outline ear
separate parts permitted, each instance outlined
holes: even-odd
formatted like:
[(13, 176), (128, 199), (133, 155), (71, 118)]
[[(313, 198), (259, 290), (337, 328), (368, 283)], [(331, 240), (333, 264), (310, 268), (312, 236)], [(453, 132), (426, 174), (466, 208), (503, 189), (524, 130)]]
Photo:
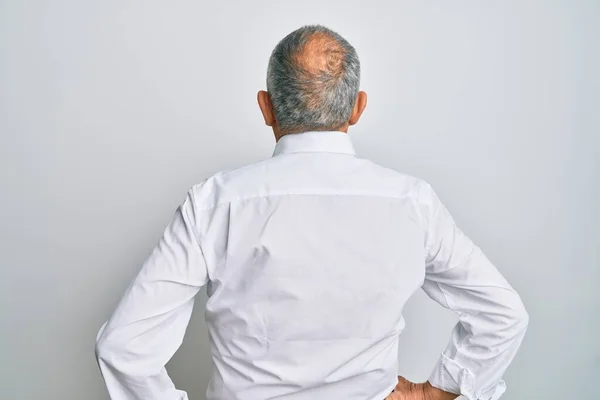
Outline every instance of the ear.
[(367, 94), (363, 91), (359, 91), (353, 108), (351, 116), (349, 120), (349, 125), (355, 125), (360, 118), (367, 104)]
[(261, 111), (264, 118), (265, 124), (272, 127), (276, 124), (275, 116), (274, 115), (273, 108), (269, 93), (262, 90), (258, 92), (257, 99)]

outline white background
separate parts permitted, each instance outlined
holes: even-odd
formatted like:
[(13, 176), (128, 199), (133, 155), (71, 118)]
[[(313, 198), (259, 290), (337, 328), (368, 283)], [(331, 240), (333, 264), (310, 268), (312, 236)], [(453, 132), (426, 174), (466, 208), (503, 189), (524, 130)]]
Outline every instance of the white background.
[[(98, 400), (107, 398), (93, 355), (95, 334), (156, 242), (190, 186), (216, 172), (270, 157), (274, 142), (255, 103), (256, 91), (265, 87), (266, 64), (272, 49), (283, 36), (306, 23), (322, 23), (339, 32), (355, 46), (363, 62), (362, 88), (369, 93), (369, 104), (361, 122), (350, 131), (359, 155), (430, 181), (460, 225), (487, 254), (520, 293), (531, 315), (530, 329), (516, 360), (507, 373), (507, 400), (600, 399), (599, 293), (600, 241), (600, 3), (596, 1), (218, 1), (152, 1), (0, 0), (0, 399)], [(425, 380), (444, 346), (456, 318), (419, 293), (406, 308), (407, 329), (401, 339), (400, 372), (412, 379)], [(196, 400), (203, 399), (211, 367), (202, 313), (206, 298), (201, 294), (183, 347), (168, 366), (174, 381)]]

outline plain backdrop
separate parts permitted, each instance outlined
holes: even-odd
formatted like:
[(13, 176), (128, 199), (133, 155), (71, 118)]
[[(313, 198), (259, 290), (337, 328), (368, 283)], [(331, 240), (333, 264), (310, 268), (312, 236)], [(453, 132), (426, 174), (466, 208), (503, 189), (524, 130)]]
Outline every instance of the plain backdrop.
[[(189, 187), (214, 173), (270, 157), (275, 142), (256, 105), (256, 91), (264, 88), (268, 56), (278, 40), (304, 24), (321, 23), (339, 32), (356, 47), (362, 62), (362, 88), (369, 93), (369, 103), (360, 123), (350, 131), (359, 156), (424, 179), (433, 185), (461, 227), (486, 253), (524, 298), (532, 322), (520, 352), (506, 375), (508, 400), (599, 399), (600, 347), (600, 300), (598, 289), (600, 258), (600, 3), (596, 1), (173, 1), (0, 0), (0, 399), (95, 400), (108, 399), (94, 359), (95, 335), (156, 242)], [(409, 303), (405, 311), (408, 326), (401, 338), (398, 370), (410, 379), (425, 381), (458, 318), (419, 293)], [(203, 316), (206, 295), (201, 293), (183, 346), (168, 365), (173, 380), (195, 400), (203, 399), (211, 368)]]

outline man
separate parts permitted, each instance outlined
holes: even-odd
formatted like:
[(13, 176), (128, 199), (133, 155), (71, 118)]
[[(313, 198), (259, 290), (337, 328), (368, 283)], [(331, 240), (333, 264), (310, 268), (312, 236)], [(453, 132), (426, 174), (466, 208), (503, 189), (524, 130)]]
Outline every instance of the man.
[[(357, 123), (367, 103), (367, 95), (359, 89), (360, 64), (354, 48), (335, 32), (321, 26), (306, 26), (285, 37), (274, 49), (268, 66), (267, 90), (258, 92), (258, 102), (266, 124), (272, 127), (277, 142), (272, 158), (237, 170), (217, 174), (192, 187), (159, 242), (97, 338), (96, 356), (112, 399), (168, 400), (187, 399), (186, 393), (175, 389), (164, 367), (180, 345), (191, 314), (195, 295), (206, 284), (209, 298), (205, 309), (214, 367), (207, 393), (208, 400), (383, 400), (450, 400), (461, 394), (470, 399), (496, 399), (504, 392), (503, 374), (516, 353), (528, 323), (528, 316), (518, 295), (482, 253), (455, 225), (451, 216), (427, 183), (356, 157), (347, 130)], [(437, 302), (461, 315), (448, 344), (427, 383), (415, 384), (397, 377), (398, 337), (405, 325), (401, 313), (406, 300), (420, 287)]]

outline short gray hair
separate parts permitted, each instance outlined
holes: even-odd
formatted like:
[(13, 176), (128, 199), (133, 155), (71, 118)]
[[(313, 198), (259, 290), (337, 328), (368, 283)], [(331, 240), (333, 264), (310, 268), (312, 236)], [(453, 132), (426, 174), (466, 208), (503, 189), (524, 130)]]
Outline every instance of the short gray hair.
[[(349, 119), (359, 90), (360, 76), (360, 63), (356, 51), (345, 39), (335, 32), (323, 26), (317, 25), (309, 25), (292, 32), (279, 42), (272, 53), (269, 62), (267, 76), (267, 88), (273, 105), (276, 121), (282, 132), (295, 133), (304, 131), (335, 130), (345, 125)], [(306, 46), (310, 41), (314, 41), (312, 46)]]

